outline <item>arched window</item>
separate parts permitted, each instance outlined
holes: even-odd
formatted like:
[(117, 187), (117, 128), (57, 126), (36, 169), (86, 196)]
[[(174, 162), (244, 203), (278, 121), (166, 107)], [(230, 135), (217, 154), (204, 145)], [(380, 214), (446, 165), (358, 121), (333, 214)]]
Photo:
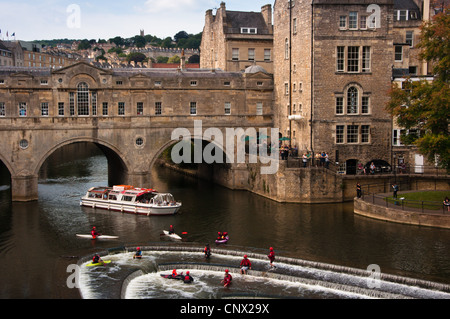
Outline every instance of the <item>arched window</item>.
[(347, 114), (357, 114), (358, 112), (358, 105), (359, 101), (358, 96), (358, 92), (357, 88), (352, 86), (352, 87), (349, 88), (347, 92)]
[(82, 82), (78, 84), (77, 89), (77, 103), (78, 115), (81, 116), (88, 116), (89, 114), (89, 89), (88, 85), (84, 82)]

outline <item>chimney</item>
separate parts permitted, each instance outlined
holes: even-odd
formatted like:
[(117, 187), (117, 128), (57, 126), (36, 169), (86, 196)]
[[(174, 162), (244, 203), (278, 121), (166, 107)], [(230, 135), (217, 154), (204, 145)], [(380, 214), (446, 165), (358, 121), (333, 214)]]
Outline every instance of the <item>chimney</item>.
[(267, 4), (261, 8), (261, 12), (263, 16), (265, 22), (270, 33), (272, 33), (273, 28), (272, 25), (272, 8), (271, 4)]
[(184, 49), (182, 49), (180, 62), (180, 66), (181, 70), (185, 70), (186, 68), (186, 59)]

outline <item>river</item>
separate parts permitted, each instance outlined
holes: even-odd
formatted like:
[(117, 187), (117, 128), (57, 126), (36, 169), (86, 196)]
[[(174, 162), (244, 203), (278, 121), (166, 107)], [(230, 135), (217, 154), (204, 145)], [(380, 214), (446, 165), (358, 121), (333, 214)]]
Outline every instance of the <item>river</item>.
[[(79, 200), (91, 186), (107, 185), (108, 171), (106, 157), (92, 145), (76, 144), (59, 150), (45, 163), (41, 171), (39, 186), (39, 201), (29, 203), (12, 203), (11, 198), (8, 173), (5, 167), (0, 168), (0, 299), (31, 298), (48, 299), (81, 297), (78, 290), (67, 288), (67, 266), (98, 251), (123, 247), (167, 245), (167, 241), (161, 238), (161, 231), (173, 224), (177, 233), (187, 233), (181, 245), (189, 247), (213, 243), (218, 231), (227, 231), (231, 236), (227, 249), (264, 255), (273, 246), (277, 255), (304, 260), (356, 268), (365, 270), (370, 265), (378, 265), (383, 273), (420, 279), (450, 285), (450, 230), (393, 224), (353, 215), (353, 203), (308, 205), (278, 203), (244, 191), (234, 191), (159, 167), (154, 167), (154, 188), (161, 192), (170, 192), (184, 204), (180, 213), (174, 216), (158, 217), (137, 216), (80, 207)], [(119, 240), (105, 241), (94, 241), (78, 238), (76, 234), (89, 233), (93, 225), (102, 233), (119, 236)], [(239, 263), (236, 256), (223, 259), (224, 264)], [(189, 297), (209, 298), (207, 288), (202, 294)], [(115, 256), (122, 264), (126, 254)], [(120, 297), (101, 295), (97, 298)], [(314, 294), (301, 297), (322, 297)], [(289, 296), (296, 297), (295, 292), (290, 291)], [(212, 280), (207, 274), (204, 281)], [(240, 287), (239, 292), (245, 291), (245, 287)]]

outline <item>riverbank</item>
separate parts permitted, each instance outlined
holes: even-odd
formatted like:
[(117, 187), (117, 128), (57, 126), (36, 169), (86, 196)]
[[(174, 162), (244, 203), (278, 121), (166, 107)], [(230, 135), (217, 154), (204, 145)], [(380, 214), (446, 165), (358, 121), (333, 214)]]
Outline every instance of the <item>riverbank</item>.
[(402, 196), (400, 192), (398, 195), (399, 200), (391, 201), (383, 200), (389, 196), (389, 194), (379, 194), (379, 196), (369, 195), (359, 198), (354, 198), (354, 213), (363, 216), (379, 220), (395, 223), (439, 228), (450, 229), (450, 213), (445, 210), (437, 210), (422, 208), (419, 211), (401, 204), (401, 200)]

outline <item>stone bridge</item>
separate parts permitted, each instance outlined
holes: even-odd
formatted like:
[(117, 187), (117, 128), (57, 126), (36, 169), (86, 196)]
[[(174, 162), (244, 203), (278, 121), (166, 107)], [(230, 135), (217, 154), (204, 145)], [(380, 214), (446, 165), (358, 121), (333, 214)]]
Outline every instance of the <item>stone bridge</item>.
[(161, 153), (177, 141), (172, 139), (172, 133), (178, 128), (186, 128), (194, 139), (204, 139), (203, 135), (195, 131), (194, 123), (201, 123), (203, 132), (211, 128), (219, 129), (225, 137), (227, 128), (269, 128), (273, 126), (273, 76), (264, 72), (229, 73), (218, 70), (189, 70), (182, 67), (170, 70), (148, 69), (133, 69), (117, 70), (99, 69), (83, 62), (58, 70), (19, 68), (0, 68), (0, 159), (10, 172), (13, 201), (30, 201), (38, 199), (38, 173), (45, 160), (56, 150), (72, 143), (85, 142), (96, 143), (108, 158), (109, 184), (122, 183), (143, 187), (151, 186), (151, 169)]

